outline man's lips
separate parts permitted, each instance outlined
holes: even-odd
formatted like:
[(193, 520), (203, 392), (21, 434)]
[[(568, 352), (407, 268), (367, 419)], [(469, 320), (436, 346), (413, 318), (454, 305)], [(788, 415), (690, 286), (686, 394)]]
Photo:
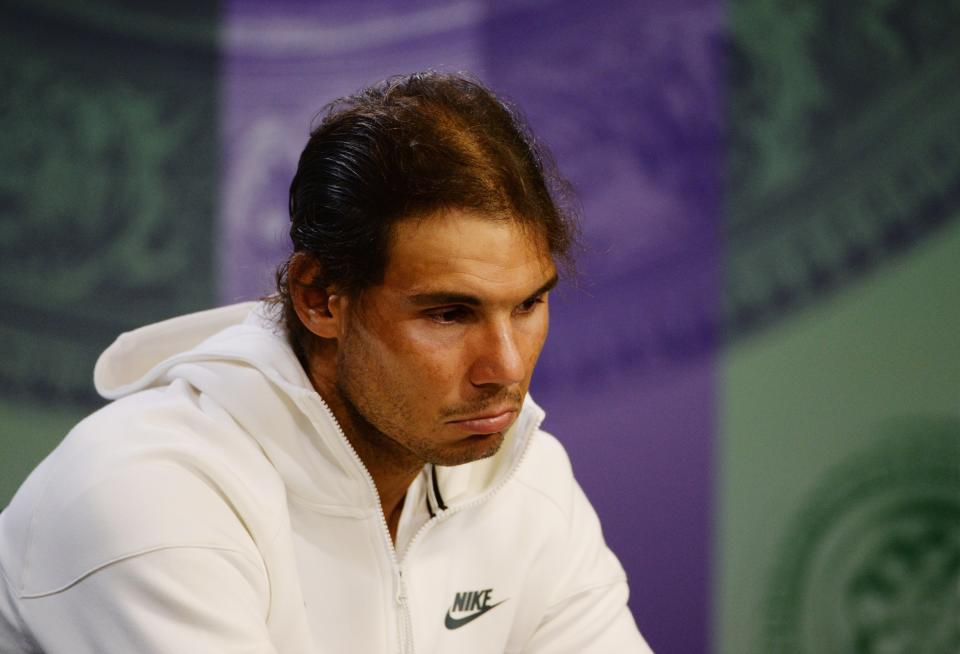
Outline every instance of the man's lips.
[(514, 409), (509, 409), (505, 410), (498, 410), (479, 416), (461, 420), (450, 421), (449, 424), (456, 426), (471, 434), (491, 434), (503, 431), (508, 428), (516, 418), (518, 411)]

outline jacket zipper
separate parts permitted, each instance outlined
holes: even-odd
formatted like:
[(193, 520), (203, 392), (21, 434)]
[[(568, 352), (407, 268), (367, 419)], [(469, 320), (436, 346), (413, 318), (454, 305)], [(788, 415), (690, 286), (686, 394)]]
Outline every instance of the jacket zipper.
[(413, 654), (414, 650), (412, 627), (412, 621), (407, 603), (406, 592), (402, 574), (402, 569), (398, 564), (395, 570), (396, 601), (399, 613), (399, 652), (406, 654)]
[(388, 525), (374, 480), (369, 471), (346, 436), (326, 401), (317, 393), (309, 397), (318, 399), (355, 461), (361, 469), (370, 489), (377, 501), (377, 510), (380, 520), (381, 530), (393, 570), (394, 590), (394, 598), (398, 614), (398, 641), (400, 654), (415, 654), (411, 620), (401, 565), (389, 531)]

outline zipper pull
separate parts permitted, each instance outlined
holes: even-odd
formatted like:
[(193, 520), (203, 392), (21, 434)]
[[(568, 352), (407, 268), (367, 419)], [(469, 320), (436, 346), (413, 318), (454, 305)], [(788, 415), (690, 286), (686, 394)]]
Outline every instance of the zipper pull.
[(399, 650), (400, 654), (413, 654), (414, 650), (412, 635), (412, 627), (407, 600), (401, 567), (398, 564), (395, 570), (396, 600), (398, 611), (398, 628)]
[(399, 566), (395, 568), (395, 589), (396, 593), (395, 595), (396, 603), (401, 606), (405, 605), (406, 597), (404, 583), (403, 581), (401, 568)]

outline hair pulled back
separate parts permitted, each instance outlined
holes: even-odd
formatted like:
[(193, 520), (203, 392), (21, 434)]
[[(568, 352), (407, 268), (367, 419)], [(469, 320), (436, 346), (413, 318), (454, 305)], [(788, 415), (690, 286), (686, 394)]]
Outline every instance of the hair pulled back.
[(309, 284), (320, 287), (336, 287), (341, 294), (354, 295), (383, 280), (392, 225), (400, 219), (429, 215), (448, 209), (471, 209), (495, 219), (513, 220), (539, 231), (558, 265), (572, 268), (572, 252), (577, 233), (568, 184), (557, 174), (547, 151), (538, 146), (517, 112), (479, 83), (463, 75), (429, 72), (393, 77), (326, 106), (303, 151), (290, 187), (289, 202), (293, 256), (277, 271), (277, 303), (282, 304), (283, 318), (297, 353), (301, 358), (312, 335), (299, 321), (290, 294), (289, 264), (294, 256), (315, 256), (320, 274)]

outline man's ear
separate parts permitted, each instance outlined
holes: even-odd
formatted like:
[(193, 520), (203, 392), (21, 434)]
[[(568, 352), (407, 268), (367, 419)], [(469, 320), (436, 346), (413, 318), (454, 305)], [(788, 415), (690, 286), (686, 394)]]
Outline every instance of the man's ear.
[(332, 339), (338, 337), (341, 314), (342, 296), (336, 293), (334, 287), (316, 283), (322, 276), (322, 269), (316, 258), (308, 253), (296, 252), (288, 264), (288, 288), (294, 308), (301, 322), (310, 332), (322, 338)]

